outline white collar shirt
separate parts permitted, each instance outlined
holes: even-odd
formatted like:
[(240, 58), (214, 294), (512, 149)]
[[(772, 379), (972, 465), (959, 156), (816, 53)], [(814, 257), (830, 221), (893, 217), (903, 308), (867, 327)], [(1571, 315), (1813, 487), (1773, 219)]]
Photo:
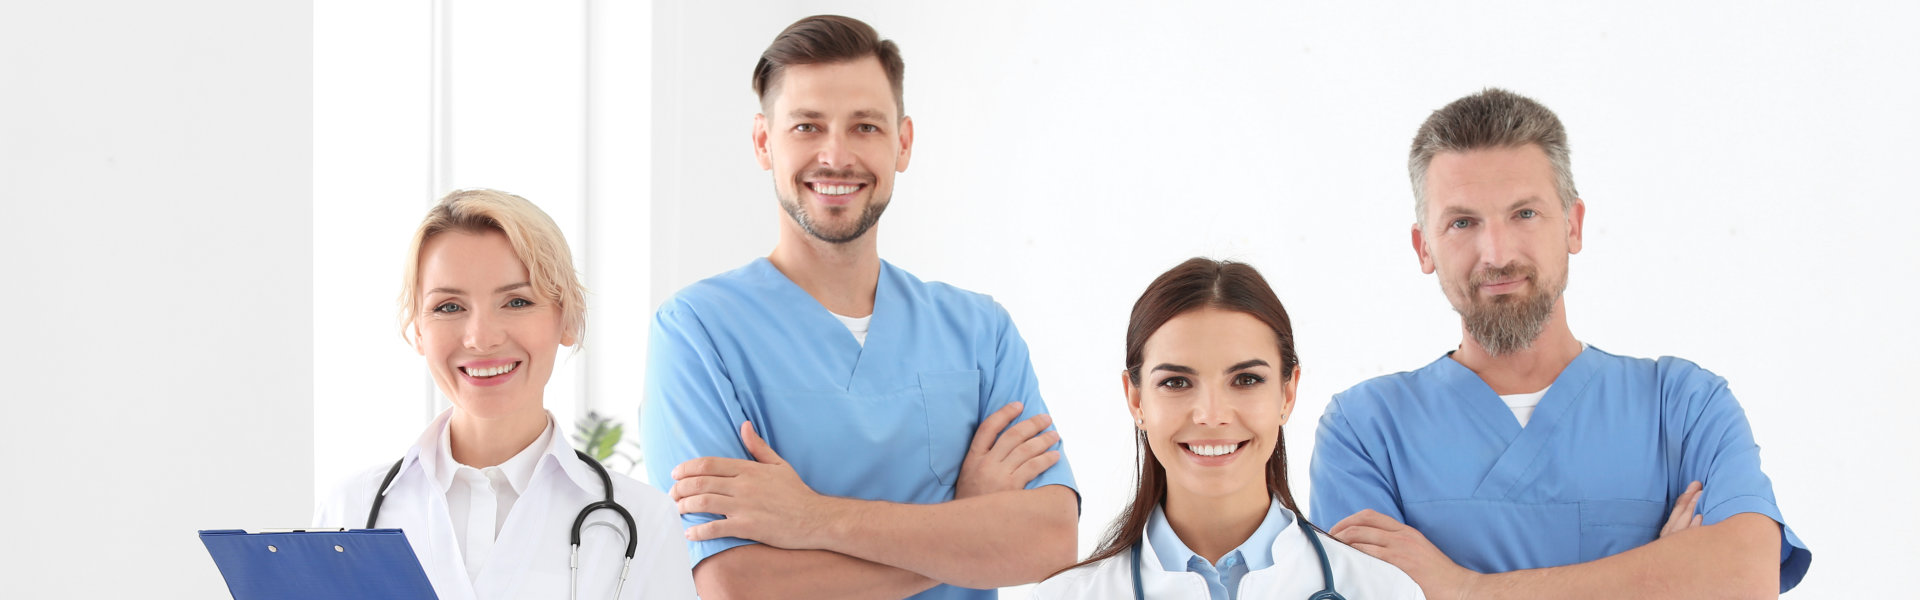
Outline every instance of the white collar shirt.
[[(399, 472), (388, 486), (376, 528), (401, 528), (440, 600), (568, 599), (570, 539), (574, 519), (587, 504), (605, 499), (606, 490), (598, 474), (575, 454), (549, 418), (551, 432), (498, 470), (505, 483), (497, 485), (488, 477), (484, 489), (495, 494), (491, 521), (477, 517), (475, 495), (469, 495), (465, 523), (456, 521), (449, 492), (461, 485), (456, 462), (437, 458), (451, 410), (434, 419), (402, 459)], [(615, 498), (635, 519), (636, 549), (629, 576), (617, 596), (622, 600), (695, 598), (690, 564), (676, 506), (662, 492), (617, 472), (610, 472)], [(577, 583), (581, 600), (613, 599), (623, 564), (627, 537), (625, 523), (610, 509), (590, 512), (582, 529)], [(316, 506), (315, 527), (364, 527), (375, 494), (393, 462), (365, 470), (323, 495)], [(471, 563), (465, 547), (482, 538), (492, 538), (484, 560)], [(509, 510), (499, 507), (497, 491), (502, 488), (516, 493)], [(529, 458), (524, 470), (515, 460)]]
[(441, 429), (435, 452), (428, 459), (435, 462), (436, 481), (444, 494), (456, 538), (470, 576), (477, 576), (492, 552), (493, 546), (515, 503), (529, 484), (538, 460), (551, 443), (555, 427), (549, 413), (546, 426), (536, 440), (500, 465), (477, 468), (457, 462), (450, 452), (450, 422)]

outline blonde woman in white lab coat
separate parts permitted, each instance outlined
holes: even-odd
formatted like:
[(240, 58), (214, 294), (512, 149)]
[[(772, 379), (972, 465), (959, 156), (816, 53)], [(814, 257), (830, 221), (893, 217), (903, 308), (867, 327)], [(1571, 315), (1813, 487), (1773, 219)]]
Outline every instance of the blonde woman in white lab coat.
[(1142, 458), (1135, 497), (1091, 558), (1041, 583), (1032, 592), (1034, 598), (1249, 600), (1258, 599), (1420, 599), (1422, 590), (1402, 571), (1319, 532), (1304, 519), (1287, 485), (1283, 428), (1293, 407), (1300, 374), (1290, 323), (1284, 308), (1264, 279), (1248, 265), (1193, 258), (1156, 279), (1134, 306), (1126, 338), (1126, 369), (1121, 378)]
[[(679, 599), (695, 597), (677, 508), (659, 491), (617, 473), (606, 477), (569, 447), (566, 434), (543, 407), (543, 390), (555, 367), (559, 347), (576, 345), (585, 323), (584, 297), (563, 234), (547, 215), (525, 199), (488, 189), (453, 192), (431, 209), (413, 238), (402, 291), (403, 335), (426, 360), (428, 371), (454, 406), (437, 417), (398, 461), (369, 469), (320, 498), (315, 526), (402, 528), (440, 600), (616, 598)], [(577, 582), (572, 581), (570, 538), (577, 515), (590, 504), (607, 499), (609, 480), (614, 500), (632, 515), (632, 528), (615, 510), (597, 509), (587, 514), (580, 536)], [(629, 534), (635, 542), (630, 574), (622, 581)], [(368, 523), (381, 492), (376, 523)]]

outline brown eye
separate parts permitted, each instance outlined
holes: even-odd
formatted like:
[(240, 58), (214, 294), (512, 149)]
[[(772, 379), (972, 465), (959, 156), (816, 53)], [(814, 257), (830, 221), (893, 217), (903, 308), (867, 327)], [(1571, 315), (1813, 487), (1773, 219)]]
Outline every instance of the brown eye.
[(1192, 387), (1191, 381), (1184, 377), (1170, 377), (1159, 384), (1158, 386), (1173, 389), (1186, 389)]
[(1234, 377), (1234, 385), (1243, 387), (1256, 385), (1266, 382), (1265, 378), (1249, 373), (1244, 373)]

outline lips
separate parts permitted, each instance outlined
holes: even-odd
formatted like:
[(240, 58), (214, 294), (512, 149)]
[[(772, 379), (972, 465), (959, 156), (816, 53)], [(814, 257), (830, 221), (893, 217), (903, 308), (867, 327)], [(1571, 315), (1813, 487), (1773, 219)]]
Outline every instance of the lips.
[(507, 359), (490, 360), (473, 362), (457, 367), (462, 379), (470, 384), (478, 386), (491, 386), (503, 384), (515, 377), (520, 371), (523, 361)]
[(1179, 443), (1185, 456), (1190, 460), (1205, 466), (1223, 465), (1231, 462), (1236, 459), (1241, 451), (1250, 444), (1251, 440), (1234, 441), (1230, 440), (1201, 440), (1197, 441)]

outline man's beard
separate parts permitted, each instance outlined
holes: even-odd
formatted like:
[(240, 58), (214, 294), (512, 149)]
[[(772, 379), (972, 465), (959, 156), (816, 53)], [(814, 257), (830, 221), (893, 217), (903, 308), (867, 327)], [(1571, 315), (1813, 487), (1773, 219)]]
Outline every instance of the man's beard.
[[(1492, 357), (1528, 350), (1543, 330), (1565, 288), (1565, 280), (1545, 281), (1540, 279), (1537, 270), (1530, 266), (1511, 264), (1505, 267), (1482, 271), (1469, 278), (1463, 306), (1456, 306), (1468, 334)], [(1523, 297), (1509, 294), (1482, 299), (1478, 291), (1483, 282), (1514, 278), (1523, 276), (1530, 280), (1533, 294)]]
[[(793, 182), (793, 198), (777, 197), (782, 208), (807, 234), (819, 240), (836, 245), (849, 243), (860, 238), (875, 226), (889, 203), (890, 198), (871, 198), (862, 208), (852, 227), (841, 231), (823, 230), (800, 200), (800, 196), (811, 191), (799, 175)], [(862, 180), (870, 190), (875, 184), (876, 179), (849, 171), (836, 172), (829, 171), (812, 171), (803, 176), (833, 179)], [(826, 209), (832, 212), (847, 211), (850, 207), (837, 207)]]

